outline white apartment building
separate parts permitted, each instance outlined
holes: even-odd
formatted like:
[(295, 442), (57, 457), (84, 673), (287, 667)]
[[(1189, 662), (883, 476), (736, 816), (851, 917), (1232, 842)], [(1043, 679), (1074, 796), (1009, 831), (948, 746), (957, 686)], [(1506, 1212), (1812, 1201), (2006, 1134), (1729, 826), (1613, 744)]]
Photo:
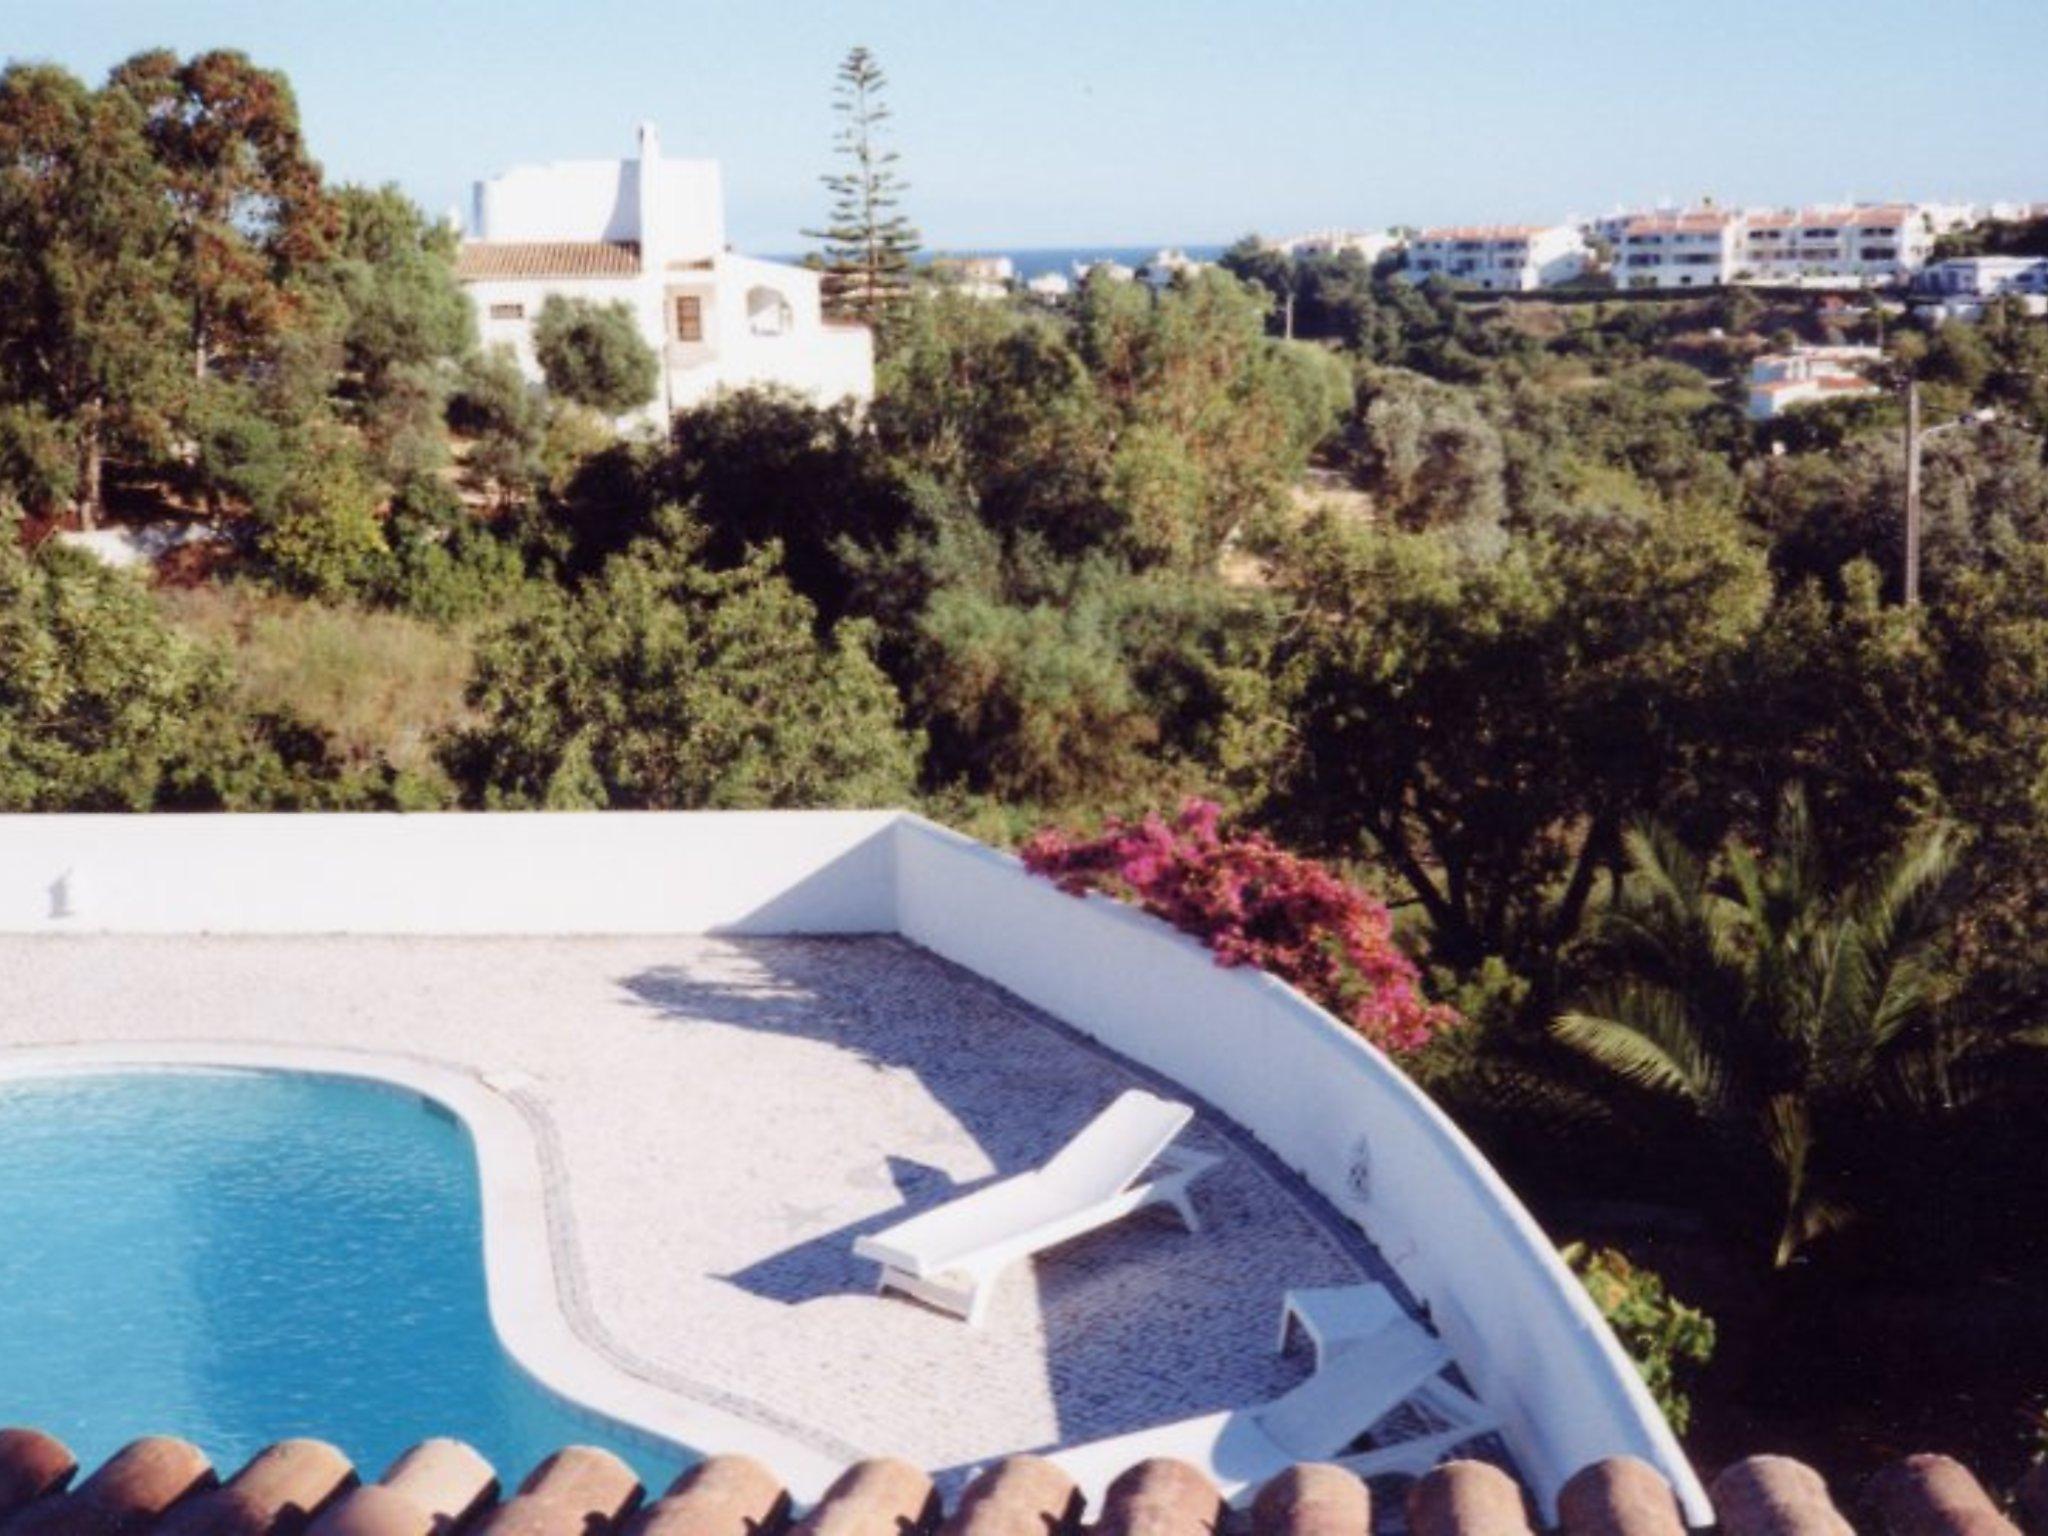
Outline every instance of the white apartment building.
[(1591, 255), (1581, 232), (1568, 224), (1548, 226), (1518, 225), (1440, 227), (1425, 230), (1411, 240), (1402, 276), (1417, 283), (1439, 276), (1463, 285), (1491, 291), (1528, 291), (1569, 281), (1585, 271)]
[(1720, 210), (1707, 209), (1682, 212), (1643, 214), (1629, 217), (1615, 223), (1613, 270), (1617, 287), (1662, 289), (1716, 286), (1728, 282), (1735, 273), (1741, 252), (1743, 225), (1739, 216)]
[(1291, 256), (1337, 256), (1348, 252), (1357, 254), (1369, 265), (1375, 264), (1384, 256), (1399, 249), (1403, 243), (1399, 237), (1383, 231), (1356, 231), (1344, 229), (1330, 229), (1297, 235), (1274, 243), (1274, 249)]
[(1915, 279), (1911, 297), (1917, 310), (1938, 321), (1979, 318), (1990, 300), (2010, 299), (2031, 315), (2048, 314), (2048, 257), (1986, 255), (1942, 260), (1923, 269)]
[(549, 295), (626, 304), (661, 363), (661, 391), (640, 417), (661, 421), (670, 412), (704, 402), (723, 389), (780, 385), (823, 403), (868, 399), (873, 393), (873, 345), (867, 327), (824, 319), (819, 272), (739, 255), (726, 245), (720, 171), (716, 160), (663, 158), (654, 125), (642, 124), (634, 159), (560, 161), (518, 168), (476, 184), (472, 237), (462, 244), (456, 270), (476, 309), (482, 343), (508, 347), (529, 379), (542, 381), (531, 330)]
[(1742, 280), (1769, 283), (1853, 280), (1863, 283), (1895, 283), (1908, 278), (1928, 261), (1939, 221), (1936, 215), (1915, 205), (1887, 204), (1843, 207), (1752, 211), (1744, 217), (1744, 233), (1737, 275)]
[(2048, 295), (2048, 257), (1982, 255), (1942, 260), (1924, 268), (1914, 286), (1916, 293), (1984, 299), (2007, 295)]

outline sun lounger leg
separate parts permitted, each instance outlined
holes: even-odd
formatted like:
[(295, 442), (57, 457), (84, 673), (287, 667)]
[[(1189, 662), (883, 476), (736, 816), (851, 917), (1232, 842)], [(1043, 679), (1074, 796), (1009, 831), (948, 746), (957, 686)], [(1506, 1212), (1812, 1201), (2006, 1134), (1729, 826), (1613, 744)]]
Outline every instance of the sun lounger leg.
[(884, 1266), (877, 1284), (878, 1294), (894, 1290), (935, 1308), (966, 1319), (972, 1325), (978, 1325), (985, 1315), (989, 1296), (993, 1288), (989, 1279), (976, 1277), (961, 1283), (950, 1284), (936, 1279), (929, 1279)]

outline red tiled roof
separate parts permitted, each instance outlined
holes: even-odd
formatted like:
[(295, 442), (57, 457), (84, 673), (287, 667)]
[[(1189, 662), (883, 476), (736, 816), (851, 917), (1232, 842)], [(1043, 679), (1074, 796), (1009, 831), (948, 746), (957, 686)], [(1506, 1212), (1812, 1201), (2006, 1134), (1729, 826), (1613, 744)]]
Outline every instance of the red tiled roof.
[(637, 242), (503, 242), (467, 241), (459, 248), (455, 277), (463, 282), (555, 278), (622, 277), (637, 276), (640, 271), (640, 250)]
[(1670, 232), (1715, 232), (1725, 229), (1732, 221), (1733, 215), (1719, 212), (1694, 212), (1692, 213), (1638, 216), (1630, 219), (1624, 227), (1624, 234)]
[(1526, 225), (1490, 225), (1486, 226), (1450, 226), (1424, 229), (1418, 238), (1429, 241), (1452, 240), (1524, 240), (1542, 232), (1546, 226)]
[[(1209, 1477), (1187, 1462), (1154, 1458), (1123, 1471), (1092, 1511), (1067, 1473), (1045, 1458), (1013, 1455), (978, 1474), (948, 1512), (930, 1475), (902, 1461), (876, 1458), (854, 1464), (801, 1519), (774, 1473), (745, 1456), (714, 1455), (690, 1468), (652, 1500), (629, 1467), (606, 1451), (572, 1446), (551, 1454), (503, 1499), (495, 1471), (473, 1449), (452, 1440), (425, 1441), (403, 1454), (375, 1484), (364, 1484), (342, 1453), (319, 1441), (291, 1440), (270, 1446), (223, 1483), (197, 1448), (166, 1437), (134, 1441), (73, 1487), (76, 1460), (60, 1442), (32, 1430), (0, 1430), (0, 1527), (10, 1536), (572, 1536), (1085, 1536), (1210, 1536), (1227, 1530), (1257, 1536), (1370, 1536), (1374, 1494), (1354, 1474), (1334, 1464), (1299, 1464), (1263, 1484), (1244, 1519), (1230, 1513)], [(1899, 1536), (2018, 1536), (2018, 1529), (1965, 1466), (1943, 1455), (1916, 1455), (1895, 1464), (1870, 1481), (1849, 1505), (1868, 1530)], [(1854, 1536), (1820, 1475), (1788, 1457), (1750, 1456), (1720, 1471), (1709, 1491), (1723, 1536)], [(1466, 1460), (1442, 1464), (1405, 1489), (1405, 1527), (1412, 1536), (1533, 1536), (1530, 1507), (1514, 1478), (1490, 1463)], [(1642, 1461), (1614, 1456), (1583, 1468), (1558, 1491), (1562, 1536), (1685, 1536), (1681, 1510), (1664, 1478)], [(2038, 1534), (2048, 1516), (2048, 1467), (2037, 1465), (2021, 1480), (2012, 1500), (2023, 1523)]]

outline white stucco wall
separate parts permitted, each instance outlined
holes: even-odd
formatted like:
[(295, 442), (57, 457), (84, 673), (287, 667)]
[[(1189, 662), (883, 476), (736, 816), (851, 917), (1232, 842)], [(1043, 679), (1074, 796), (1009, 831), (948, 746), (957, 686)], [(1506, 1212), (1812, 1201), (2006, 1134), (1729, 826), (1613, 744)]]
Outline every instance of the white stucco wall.
[(528, 934), (887, 932), (894, 930), (892, 812), (818, 812), (675, 815), (619, 812), (515, 815), (0, 816), (0, 931), (25, 933)]
[(725, 248), (721, 173), (716, 160), (661, 158), (654, 161), (659, 228), (643, 231), (640, 207), (641, 160), (565, 160), (515, 168), (475, 184), (475, 237), (491, 241), (641, 241), (651, 232), (655, 238), (649, 242), (663, 261), (709, 257)]

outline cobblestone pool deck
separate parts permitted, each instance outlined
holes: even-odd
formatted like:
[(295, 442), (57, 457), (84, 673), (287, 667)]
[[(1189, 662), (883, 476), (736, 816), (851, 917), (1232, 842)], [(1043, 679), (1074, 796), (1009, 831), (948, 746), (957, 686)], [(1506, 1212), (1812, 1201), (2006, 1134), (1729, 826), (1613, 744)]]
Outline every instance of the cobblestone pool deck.
[(1007, 1274), (983, 1329), (872, 1290), (873, 1268), (851, 1257), (853, 1239), (991, 1178), (1039, 1163), (1122, 1089), (1153, 1080), (983, 981), (897, 939), (499, 939), (0, 937), (0, 1046), (115, 1041), (288, 1042), (404, 1054), (484, 1075), (519, 1100), (554, 1155), (554, 1237), (570, 1316), (591, 1343), (646, 1379), (725, 1404), (840, 1455), (890, 1453), (930, 1468), (964, 1468), (999, 1453), (1083, 1441), (1270, 1397), (1298, 1380), (1306, 1365), (1273, 1347), (1283, 1289), (1349, 1283), (1379, 1272), (1374, 1254), (1308, 1191), (1206, 1110), (1188, 1140), (1225, 1158), (1196, 1188), (1206, 1230), (1190, 1237), (1160, 1211), (1076, 1240)]

